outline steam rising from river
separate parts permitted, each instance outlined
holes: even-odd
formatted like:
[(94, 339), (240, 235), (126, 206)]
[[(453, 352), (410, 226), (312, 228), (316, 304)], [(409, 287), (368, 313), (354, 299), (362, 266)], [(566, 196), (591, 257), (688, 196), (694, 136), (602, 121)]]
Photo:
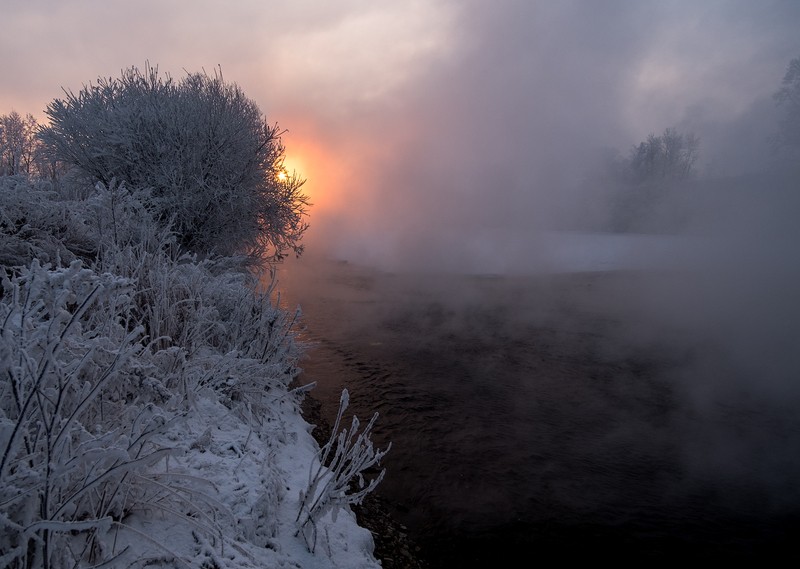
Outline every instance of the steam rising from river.
[[(708, 339), (733, 358), (736, 373), (696, 381), (701, 393), (710, 384), (738, 384), (741, 375), (750, 390), (763, 394), (800, 393), (791, 347), (800, 344), (800, 304), (794, 291), (800, 275), (798, 174), (794, 165), (771, 154), (768, 139), (781, 117), (772, 100), (789, 60), (799, 54), (795, 30), (800, 18), (798, 6), (775, 2), (768, 11), (744, 2), (706, 10), (676, 10), (665, 5), (633, 2), (544, 4), (509, 1), (484, 5), (478, 1), (452, 11), (448, 51), (417, 70), (414, 80), (399, 87), (395, 96), (366, 102), (344, 124), (332, 119), (315, 133), (317, 145), (340, 148), (339, 174), (328, 189), (319, 181), (314, 191), (331, 194), (320, 209), (312, 212), (308, 251), (393, 271), (440, 272), (508, 275), (567, 270), (645, 269), (671, 272), (621, 300), (647, 314), (654, 328), (671, 327)], [(652, 198), (634, 234), (607, 234), (618, 204), (615, 187), (601, 176), (614, 155), (626, 156), (632, 145), (670, 125), (699, 136), (701, 143), (695, 183)]]
[[(677, 441), (688, 471), (714, 480), (766, 488), (775, 508), (800, 508), (800, 495), (792, 489), (800, 471), (800, 427), (792, 411), (800, 401), (797, 352), (800, 347), (800, 195), (797, 162), (773, 154), (767, 141), (781, 119), (772, 100), (790, 58), (800, 55), (795, 26), (800, 20), (798, 8), (781, 2), (764, 11), (739, 2), (728, 12), (675, 14), (663, 5), (590, 3), (579, 5), (512, 2), (499, 4), (470, 3), (461, 20), (462, 48), (455, 57), (431, 65), (426, 75), (381, 107), (373, 106), (341, 128), (324, 131), (325, 144), (346, 147), (344, 169), (352, 172), (329, 188), (335, 198), (312, 218), (309, 252), (397, 274), (426, 295), (437, 296), (452, 314), (466, 314), (485, 299), (445, 275), (489, 275), (502, 278), (587, 271), (618, 271), (621, 277), (593, 308), (598, 315), (626, 319), (604, 348), (608, 354), (681, 354), (681, 363), (670, 370), (669, 387), (682, 414)], [(670, 126), (698, 134), (702, 143), (694, 181), (646, 200), (635, 232), (613, 232), (612, 222), (619, 209), (617, 188), (604, 177), (604, 168), (615, 155), (625, 156), (632, 145)], [(514, 306), (518, 298), (494, 299), (508, 318), (536, 317)], [(352, 317), (367, 338), (371, 333), (370, 312), (366, 303)], [(543, 299), (558, 297), (555, 290), (542, 290)], [(314, 278), (322, 298), (326, 281)], [(408, 314), (420, 307), (410, 298)], [(759, 36), (762, 25), (774, 33)], [(300, 261), (313, 267), (313, 257)]]

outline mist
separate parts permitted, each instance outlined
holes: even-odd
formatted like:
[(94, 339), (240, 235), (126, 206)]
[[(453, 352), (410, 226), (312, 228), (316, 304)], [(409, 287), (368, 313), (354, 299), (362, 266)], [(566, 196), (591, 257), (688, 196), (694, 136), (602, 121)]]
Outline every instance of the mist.
[(798, 46), (790, 23), (800, 19), (796, 6), (780, 2), (758, 11), (744, 3), (682, 12), (675, 6), (620, 2), (597, 6), (578, 3), (549, 4), (514, 2), (486, 5), (476, 1), (457, 9), (450, 51), (415, 69), (415, 78), (388, 97), (363, 104), (342, 123), (325, 129), (329, 145), (342, 145), (349, 167), (344, 181), (318, 192), (334, 194), (336, 207), (317, 211), (309, 239), (310, 248), (329, 249), (333, 255), (389, 267), (424, 268), (494, 272), (535, 265), (541, 233), (558, 229), (587, 230), (612, 207), (596, 180), (600, 164), (610, 155), (626, 153), (649, 134), (674, 126), (697, 134), (701, 141), (699, 170), (721, 176), (740, 173), (744, 164), (756, 164), (767, 150), (766, 138), (776, 126), (772, 96)]
[[(796, 166), (769, 146), (781, 116), (773, 98), (789, 62), (800, 50), (795, 32), (800, 8), (791, 2), (773, 2), (757, 8), (743, 1), (699, 8), (638, 2), (582, 3), (470, 2), (455, 10), (448, 51), (415, 68), (415, 78), (391, 96), (367, 102), (343, 124), (332, 120), (319, 132), (325, 144), (342, 146), (349, 157), (338, 180), (328, 189), (335, 198), (312, 213), (308, 251), (392, 271), (515, 275), (568, 270), (639, 269), (671, 272), (670, 278), (657, 278), (624, 301), (639, 304), (657, 326), (681, 326), (713, 336), (751, 372), (758, 391), (796, 390), (789, 347), (798, 344), (798, 302), (792, 286), (800, 268)], [(697, 135), (701, 145), (691, 181), (647, 199), (634, 227), (619, 232), (610, 221), (619, 207), (619, 190), (603, 176), (609, 161), (626, 157), (633, 146), (670, 126)]]
[[(800, 495), (791, 488), (800, 471), (796, 450), (800, 437), (792, 417), (800, 392), (796, 351), (800, 344), (800, 254), (800, 183), (796, 159), (776, 152), (770, 143), (782, 118), (773, 98), (790, 60), (800, 54), (796, 33), (800, 8), (790, 2), (706, 4), (697, 9), (675, 4), (472, 2), (458, 11), (458, 32), (447, 58), (434, 60), (390, 100), (373, 102), (341, 128), (325, 131), (329, 143), (346, 146), (351, 172), (330, 189), (336, 199), (312, 215), (309, 252), (410, 278), (424, 299), (435, 297), (447, 310), (450, 333), (477, 334), (468, 316), (486, 297), (446, 275), (522, 276), (604, 272), (633, 275), (608, 285), (603, 297), (592, 297), (594, 313), (621, 323), (602, 347), (604, 354), (674, 358), (668, 381), (679, 411), (674, 438), (687, 472), (718, 483), (756, 485), (778, 511), (800, 506)], [(624, 230), (613, 226), (620, 207), (620, 187), (607, 177), (609, 164), (626, 159), (634, 145), (670, 127), (699, 136), (699, 157), (691, 178), (644, 199), (631, 214), (634, 224)], [(493, 299), (493, 310), (509, 317), (508, 327), (541, 323), (542, 313), (511, 297)], [(394, 317), (360, 306), (361, 313), (350, 316), (366, 336)], [(392, 309), (409, 314), (427, 314), (418, 300), (404, 296), (408, 303)], [(556, 289), (536, 289), (542, 305), (557, 299)], [(420, 316), (419, 333), (429, 329), (428, 320)], [(319, 292), (327, 286), (322, 279), (313, 280)], [(572, 323), (562, 320), (557, 330), (569, 329)]]

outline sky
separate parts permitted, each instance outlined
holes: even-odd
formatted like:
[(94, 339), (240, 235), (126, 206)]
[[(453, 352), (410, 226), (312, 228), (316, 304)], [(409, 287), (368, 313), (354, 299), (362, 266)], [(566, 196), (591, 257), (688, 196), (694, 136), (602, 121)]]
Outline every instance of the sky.
[(698, 134), (702, 143), (700, 167), (720, 174), (751, 160), (774, 122), (773, 95), (790, 60), (800, 55), (800, 3), (790, 0), (553, 1), (477, 0), (456, 1), (320, 0), (173, 1), (5, 0), (0, 45), (0, 114), (14, 110), (44, 119), (44, 107), (66, 89), (76, 91), (99, 77), (118, 77), (122, 68), (150, 64), (178, 78), (187, 72), (219, 70), (259, 105), (267, 120), (286, 129), (287, 166), (305, 177), (313, 206), (306, 240), (309, 250), (374, 262), (455, 264), (490, 255), (513, 255), (560, 212), (590, 198), (572, 191), (601, 156), (626, 151), (649, 134), (672, 126)]

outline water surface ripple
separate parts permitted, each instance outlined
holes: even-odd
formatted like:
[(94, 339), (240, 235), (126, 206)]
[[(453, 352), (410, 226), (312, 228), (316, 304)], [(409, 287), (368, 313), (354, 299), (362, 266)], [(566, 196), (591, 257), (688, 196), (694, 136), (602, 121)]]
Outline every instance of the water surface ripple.
[[(386, 460), (387, 474), (378, 491), (420, 544), (432, 567), (497, 566), (534, 550), (566, 559), (653, 560), (766, 558), (774, 553), (799, 557), (790, 544), (798, 534), (798, 498), (792, 489), (800, 431), (792, 414), (754, 408), (733, 399), (719, 402), (708, 417), (693, 402), (691, 384), (699, 347), (693, 338), (646, 326), (633, 299), (638, 276), (631, 273), (588, 273), (531, 277), (505, 277), (392, 275), (340, 263), (327, 263), (323, 268), (286, 270), (280, 275), (285, 303), (303, 307), (303, 339), (311, 344), (301, 380), (319, 382), (313, 394), (322, 404), (323, 417), (333, 418), (342, 387), (351, 391), (351, 412), (366, 420), (374, 410), (381, 414), (373, 437), (378, 446), (394, 443)], [(786, 454), (786, 473), (755, 463), (764, 449), (763, 441), (772, 451)]]

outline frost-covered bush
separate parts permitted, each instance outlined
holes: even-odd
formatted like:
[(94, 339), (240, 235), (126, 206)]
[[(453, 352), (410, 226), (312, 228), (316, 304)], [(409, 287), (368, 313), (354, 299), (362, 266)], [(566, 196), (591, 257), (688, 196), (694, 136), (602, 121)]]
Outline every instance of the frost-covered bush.
[[(106, 252), (97, 265), (103, 270), (129, 278), (138, 284), (131, 295), (130, 313), (132, 320), (143, 327), (145, 340), (153, 354), (168, 350), (174, 358), (179, 353), (185, 367), (195, 365), (207, 369), (190, 374), (184, 373), (173, 379), (185, 389), (192, 390), (205, 386), (224, 391), (225, 396), (236, 398), (249, 393), (259, 397), (267, 392), (270, 385), (285, 387), (299, 371), (297, 365), (301, 353), (292, 327), (297, 316), (278, 308), (272, 298), (273, 290), (257, 292), (257, 275), (249, 272), (222, 270), (214, 259), (199, 261), (168, 246), (152, 250), (141, 243)], [(177, 388), (176, 384), (165, 379), (171, 388)], [(245, 372), (244, 368), (252, 369), (257, 368), (254, 372)]]
[[(215, 275), (208, 265), (171, 260), (165, 255), (150, 254), (124, 276), (88, 269), (76, 261), (69, 268), (49, 269), (34, 261), (11, 279), (5, 278), (0, 303), (0, 442), (0, 567), (22, 568), (90, 566), (125, 554), (125, 549), (112, 546), (114, 532), (137, 532), (125, 520), (134, 512), (158, 512), (183, 519), (201, 541), (222, 533), (216, 520), (230, 517), (217, 500), (197, 490), (207, 484), (190, 476), (166, 473), (164, 460), (174, 449), (162, 444), (172, 422), (185, 415), (201, 392), (214, 394), (258, 430), (277, 401), (287, 396), (287, 384), (296, 375), (299, 350), (293, 339), (290, 316), (274, 307), (267, 296), (254, 294), (245, 276), (226, 272)], [(162, 304), (158, 325), (136, 299), (147, 287), (146, 298), (168, 297), (173, 289), (193, 302), (178, 303), (177, 312)], [(147, 325), (157, 332), (164, 321), (171, 322), (178, 341), (162, 336), (155, 341), (146, 336)], [(134, 249), (130, 246), (105, 255), (122, 269)], [(266, 510), (274, 516), (278, 506), (271, 502)], [(274, 528), (276, 520), (261, 520), (260, 524)], [(158, 536), (145, 536), (157, 544)]]
[(372, 492), (385, 476), (385, 469), (367, 483), (364, 477), (365, 471), (379, 464), (391, 447), (391, 442), (385, 450), (376, 450), (370, 438), (373, 425), (378, 417), (377, 411), (359, 434), (360, 424), (358, 418), (353, 416), (350, 428), (344, 428), (339, 433), (339, 427), (343, 414), (349, 403), (349, 395), (346, 389), (341, 394), (338, 414), (329, 440), (320, 450), (317, 462), (310, 467), (307, 489), (300, 492), (300, 507), (296, 518), (297, 532), (302, 535), (309, 549), (313, 552), (317, 541), (317, 525), (320, 519), (330, 512), (335, 522), (339, 508), (352, 504), (360, 504), (368, 493)]
[(0, 264), (9, 268), (27, 265), (34, 259), (56, 266), (68, 266), (73, 260), (95, 261), (106, 253), (129, 245), (140, 244), (152, 251), (174, 241), (169, 228), (158, 224), (144, 205), (149, 193), (143, 190), (132, 192), (124, 185), (113, 180), (107, 185), (100, 183), (80, 189), (77, 181), (61, 183), (21, 175), (17, 176), (0, 176)]
[[(179, 390), (186, 399), (202, 388), (211, 388), (230, 405), (239, 400), (249, 405), (249, 412), (256, 421), (267, 411), (268, 401), (297, 375), (301, 348), (295, 338), (293, 326), (298, 314), (281, 310), (274, 298), (275, 272), (269, 272), (270, 280), (250, 266), (247, 270), (240, 258), (218, 257), (199, 259), (180, 250), (171, 233), (155, 224), (136, 196), (117, 186), (98, 185), (90, 209), (99, 221), (105, 219), (104, 242), (94, 266), (97, 270), (125, 277), (136, 283), (129, 307), (131, 321), (143, 327), (145, 343), (162, 367), (158, 384), (172, 391)], [(265, 290), (259, 290), (264, 280), (273, 283)], [(111, 239), (112, 218), (118, 219)]]
[(60, 567), (103, 556), (96, 541), (137, 502), (132, 473), (156, 462), (168, 451), (149, 445), (149, 436), (164, 422), (160, 413), (131, 401), (114, 403), (114, 391), (129, 391), (123, 387), (131, 374), (130, 361), (142, 350), (139, 327), (130, 327), (125, 317), (132, 282), (109, 275), (99, 275), (75, 262), (68, 269), (48, 270), (35, 261), (12, 280), (4, 278), (0, 317), (0, 417), (0, 567)]
[(96, 247), (96, 260), (101, 264), (120, 250), (128, 247), (137, 246), (153, 252), (161, 251), (174, 244), (175, 240), (169, 225), (158, 224), (145, 205), (150, 193), (145, 190), (132, 191), (123, 183), (113, 180), (107, 184), (98, 182), (88, 192), (84, 199), (77, 201), (84, 222)]
[(95, 255), (97, 242), (85, 222), (81, 203), (63, 200), (50, 182), (29, 179), (25, 176), (0, 176), (0, 264), (6, 268), (17, 267), (29, 264), (34, 258), (55, 265), (67, 265), (77, 258), (85, 259)]
[(245, 96), (237, 85), (225, 82), (220, 74), (193, 73), (179, 81), (160, 75), (157, 68), (146, 66), (143, 72), (133, 66), (116, 79), (98, 79), (97, 83), (84, 86), (77, 94), (67, 91), (65, 98), (53, 100), (45, 112), (51, 123), (39, 134), (51, 157), (69, 164), (89, 178), (90, 183), (101, 182), (108, 187), (115, 180), (126, 183), (129, 188), (150, 189), (148, 204), (159, 221), (172, 226), (182, 247), (197, 254), (254, 254), (279, 259), (289, 251), (301, 252), (300, 240), (307, 226), (305, 219), (306, 197), (300, 192), (304, 181), (295, 176), (278, 176), (283, 170), (283, 148), (278, 127), (267, 125), (256, 104)]

